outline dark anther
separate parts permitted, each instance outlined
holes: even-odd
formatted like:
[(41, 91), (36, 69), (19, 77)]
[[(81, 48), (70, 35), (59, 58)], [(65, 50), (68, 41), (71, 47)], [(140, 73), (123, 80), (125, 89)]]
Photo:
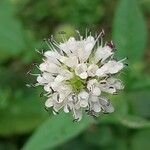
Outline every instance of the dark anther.
[(106, 81), (101, 81), (100, 84), (106, 84)]
[(58, 115), (60, 113), (54, 110), (52, 111)]
[(42, 40), (45, 42), (48, 40), (45, 38)]
[(128, 66), (130, 66), (126, 63), (123, 65)]
[(43, 108), (47, 111), (48, 111), (48, 108), (46, 107)]
[(114, 45), (113, 41), (109, 42), (107, 44), (107, 47), (108, 45), (111, 49), (115, 49), (115, 45)]
[(57, 96), (57, 101), (59, 102), (60, 97), (58, 93)]
[(89, 115), (93, 117), (97, 118), (97, 117), (94, 111), (92, 110), (86, 110), (84, 111), (88, 114), (86, 115)]
[(109, 112), (104, 111), (103, 114), (109, 114)]
[(79, 120), (79, 118), (75, 119), (74, 118), (73, 122), (78, 122)]
[(110, 86), (109, 89), (113, 89), (115, 87)]

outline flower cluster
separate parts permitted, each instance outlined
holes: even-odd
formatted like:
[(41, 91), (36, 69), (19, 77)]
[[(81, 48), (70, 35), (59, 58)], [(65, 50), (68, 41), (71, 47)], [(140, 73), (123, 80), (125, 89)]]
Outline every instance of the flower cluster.
[(118, 90), (120, 90), (124, 88), (122, 81), (116, 78), (115, 77), (118, 72), (123, 69), (124, 65), (123, 62), (125, 59), (118, 61), (113, 58), (114, 54), (114, 46), (112, 42), (103, 44), (103, 40), (104, 30), (98, 36), (94, 37), (90, 35), (84, 38), (79, 34), (80, 39), (76, 40), (74, 37), (70, 37), (68, 40), (64, 39), (62, 43), (58, 43), (54, 40), (49, 42), (50, 50), (44, 52), (44, 56), (43, 63), (39, 65), (41, 73), (37, 78), (37, 85), (42, 85), (45, 91), (48, 98), (45, 103), (47, 109), (52, 107), (54, 114), (57, 114), (61, 109), (66, 113), (72, 112), (73, 116), (76, 121), (80, 121), (82, 117), (82, 112), (84, 111), (92, 115), (97, 116), (101, 113), (113, 113), (114, 109), (110, 101), (106, 98), (104, 93), (116, 94)]

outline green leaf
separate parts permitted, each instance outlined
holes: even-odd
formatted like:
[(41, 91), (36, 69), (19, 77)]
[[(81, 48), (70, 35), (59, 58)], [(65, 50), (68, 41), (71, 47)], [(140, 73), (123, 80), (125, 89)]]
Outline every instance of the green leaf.
[(143, 117), (148, 118), (150, 117), (150, 95), (149, 88), (146, 88), (148, 89), (136, 91), (131, 93), (130, 96), (130, 100), (131, 98), (130, 102), (131, 108), (132, 106), (132, 111), (133, 111), (135, 115)]
[(24, 48), (25, 50), (26, 45), (25, 40), (25, 36), (26, 36), (24, 31), (22, 27), (20, 22), (19, 22), (15, 16), (15, 5), (13, 5), (10, 1), (6, 0), (1, 0), (0, 3), (0, 38), (0, 50), (1, 56), (0, 54), (0, 59), (3, 59), (8, 58), (12, 56), (15, 56), (21, 53)]
[[(0, 92), (0, 135), (6, 137), (6, 136), (10, 136), (18, 134), (28, 133), (30, 132), (42, 123), (47, 117), (46, 113), (43, 108), (40, 101), (39, 101), (38, 97), (37, 93), (31, 91), (33, 95), (32, 96), (29, 92), (27, 97), (26, 93), (22, 96), (19, 91), (15, 91), (15, 95), (16, 95), (14, 98), (10, 91), (6, 91), (3, 95)], [(37, 95), (37, 97), (33, 96), (34, 94)], [(7, 94), (5, 97), (3, 96), (6, 94)]]
[(36, 131), (31, 137), (28, 142), (27, 142), (23, 148), (23, 150), (31, 150), (35, 149), (38, 150), (51, 149), (67, 141), (76, 136), (89, 126), (93, 121), (88, 117), (89, 118), (83, 118), (80, 122), (76, 122), (78, 123), (72, 121), (72, 117), (71, 117), (67, 114), (61, 114), (57, 116), (53, 116), (43, 123)]
[(141, 74), (143, 73), (139, 74), (139, 75), (136, 80), (136, 82), (134, 82), (131, 88), (131, 91), (135, 91), (139, 90), (137, 91), (145, 90), (150, 88), (150, 76), (146, 74)]
[(150, 138), (150, 130), (149, 129), (147, 130), (141, 130), (134, 134), (134, 136), (132, 138), (131, 145), (131, 149), (134, 150), (143, 150), (141, 149), (145, 150), (149, 150), (150, 146), (150, 140), (149, 142)]
[(143, 56), (146, 43), (147, 39), (145, 22), (144, 21), (143, 17), (139, 8), (136, 0), (120, 0), (115, 16), (113, 30), (113, 38), (116, 44), (117, 49), (117, 55), (121, 58), (123, 58), (127, 56), (129, 57), (129, 62), (133, 63), (141, 60)]
[(143, 118), (136, 116), (128, 115), (120, 119), (120, 123), (125, 126), (131, 128), (135, 129), (144, 128), (150, 128), (150, 121)]

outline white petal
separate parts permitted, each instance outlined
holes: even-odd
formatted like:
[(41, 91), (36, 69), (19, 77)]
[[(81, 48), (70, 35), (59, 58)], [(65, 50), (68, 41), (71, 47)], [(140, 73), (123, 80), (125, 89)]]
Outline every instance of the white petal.
[(63, 110), (64, 110), (65, 113), (69, 113), (69, 110), (67, 105), (65, 105)]
[(73, 77), (73, 73), (66, 69), (62, 69), (61, 71), (60, 69), (60, 75), (64, 77), (66, 81), (67, 80), (68, 80), (72, 78)]
[(50, 73), (44, 72), (42, 75), (44, 79), (48, 81), (49, 82), (55, 81), (54, 80), (54, 78)]
[(107, 80), (108, 84), (112, 85), (113, 87), (119, 90), (124, 88), (122, 81), (118, 79), (114, 78), (108, 78)]
[(98, 96), (101, 94), (101, 90), (100, 90), (98, 81), (95, 79), (91, 79), (93, 80), (89, 80), (87, 85), (87, 89), (91, 92), (91, 94)]
[(97, 69), (98, 71), (98, 66), (94, 64), (93, 64), (89, 66), (87, 70), (88, 76), (94, 77), (96, 74)]
[(63, 76), (59, 75), (55, 78), (54, 82), (60, 83), (60, 82), (64, 81), (65, 78)]
[(73, 115), (76, 120), (77, 118), (77, 121), (80, 121), (82, 118), (82, 111), (80, 110), (74, 110), (74, 114)]
[(99, 97), (95, 95), (90, 94), (89, 100), (93, 102), (95, 102), (99, 101)]
[(63, 103), (55, 103), (53, 107), (53, 109), (57, 112), (63, 107)]
[(114, 74), (121, 70), (122, 68), (123, 70), (123, 66), (124, 67), (122, 62), (119, 61), (117, 62), (113, 60), (111, 61), (110, 61), (105, 64), (99, 69), (97, 70), (96, 75), (99, 76), (105, 76), (107, 74)]
[(105, 112), (111, 113), (114, 112), (114, 108), (110, 102), (109, 102), (107, 98), (103, 98), (101, 97), (100, 99), (100, 103), (103, 110)]
[(76, 75), (80, 76), (82, 79), (86, 79), (87, 78), (87, 74), (86, 70), (87, 72), (87, 68), (86, 64), (78, 64), (76, 68), (75, 67), (75, 71)]
[(81, 99), (80, 102), (80, 107), (87, 107), (88, 105), (88, 101), (84, 99)]
[(101, 91), (99, 87), (95, 87), (94, 89), (93, 87), (92, 94), (98, 96), (101, 94)]
[(84, 99), (88, 99), (89, 98), (89, 94), (85, 91), (81, 91), (78, 95), (79, 100), (80, 98)]
[(89, 94), (85, 91), (81, 91), (78, 95), (78, 97), (80, 104), (81, 107), (87, 107), (88, 106), (88, 102)]
[(47, 83), (47, 82), (40, 74), (37, 78), (37, 82), (41, 84), (43, 84)]
[(122, 62), (110, 61), (109, 61), (107, 65), (107, 66), (109, 69), (108, 68), (109, 72), (109, 73), (114, 74), (121, 70), (122, 68), (123, 70), (123, 66), (124, 67)]
[(101, 59), (102, 63), (104, 61), (113, 54), (112, 49), (108, 46), (103, 46), (105, 47), (100, 47), (96, 50), (93, 60), (94, 58), (93, 62), (94, 60), (94, 63), (98, 63)]
[(68, 57), (62, 56), (60, 60), (60, 61), (69, 67), (73, 68), (77, 66), (78, 62), (78, 58), (76, 56), (72, 56)]
[(46, 100), (45, 105), (48, 109), (49, 108), (53, 106), (53, 99), (52, 98), (48, 98), (50, 99)]
[(74, 55), (77, 50), (77, 46), (78, 44), (77, 43), (79, 42), (76, 41), (74, 37), (70, 37), (69, 40), (63, 43), (59, 43), (61, 44), (59, 45), (61, 50), (63, 50), (68, 56), (72, 56), (73, 53)]
[(46, 62), (41, 64), (40, 65), (39, 67), (41, 71), (45, 71), (51, 73), (58, 73), (60, 69), (61, 68), (57, 65), (53, 63)]
[(46, 51), (44, 54), (44, 55), (48, 60), (50, 63), (54, 63), (58, 65), (60, 65), (59, 61), (57, 60), (59, 60), (61, 55), (57, 52), (55, 51)]
[(39, 67), (40, 71), (46, 71), (47, 67), (47, 65), (45, 62), (41, 64), (40, 65)]
[(86, 62), (90, 55), (93, 48), (95, 44), (95, 41), (93, 37), (91, 36), (90, 36), (85, 39), (78, 42), (78, 45), (77, 54), (80, 61), (80, 63), (82, 63)]
[(82, 73), (78, 76), (82, 79), (86, 79), (88, 76), (86, 72)]
[(106, 76), (107, 71), (107, 67), (102, 67), (96, 71), (96, 75), (99, 77), (103, 77)]
[(52, 91), (51, 86), (48, 84), (44, 86), (44, 90), (47, 92), (51, 93)]
[(101, 111), (100, 103), (98, 101), (93, 103), (92, 104), (92, 110), (93, 110), (98, 113), (99, 112)]

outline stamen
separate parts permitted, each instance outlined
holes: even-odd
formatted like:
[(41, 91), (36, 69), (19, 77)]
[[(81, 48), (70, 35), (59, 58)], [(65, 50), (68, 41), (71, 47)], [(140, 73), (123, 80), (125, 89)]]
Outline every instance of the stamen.
[(45, 55), (44, 54), (43, 48), (40, 52), (36, 47), (35, 50), (35, 51), (41, 55)]

